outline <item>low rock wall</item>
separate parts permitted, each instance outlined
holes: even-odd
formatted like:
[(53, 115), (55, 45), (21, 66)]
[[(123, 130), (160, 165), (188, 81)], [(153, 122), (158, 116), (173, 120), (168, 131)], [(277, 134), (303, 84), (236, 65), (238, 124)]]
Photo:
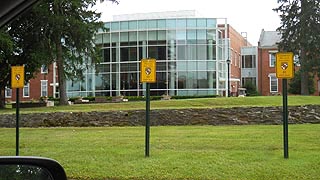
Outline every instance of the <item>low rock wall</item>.
[[(151, 110), (150, 117), (151, 125), (155, 126), (176, 125), (237, 125), (260, 124), (282, 124), (282, 107), (238, 107), (234, 108), (224, 108), (202, 109), (185, 109), (163, 110)], [(115, 111), (99, 112), (95, 111), (89, 112), (64, 112), (44, 113), (22, 114), (20, 116), (20, 127), (75, 127), (98, 126), (140, 126), (145, 124), (145, 110), (129, 110), (127, 111)], [(296, 106), (294, 107), (289, 107), (289, 123), (293, 124), (310, 123), (320, 123), (320, 106)], [(0, 127), (15, 127), (16, 118), (15, 114), (4, 114), (0, 116)]]

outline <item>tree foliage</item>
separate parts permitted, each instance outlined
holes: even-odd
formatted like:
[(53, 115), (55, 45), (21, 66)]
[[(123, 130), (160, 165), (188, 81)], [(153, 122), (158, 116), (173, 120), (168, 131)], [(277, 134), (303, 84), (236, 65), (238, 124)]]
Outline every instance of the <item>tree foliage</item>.
[[(83, 76), (83, 71), (90, 65), (99, 62), (101, 56), (100, 49), (94, 46), (94, 35), (98, 29), (103, 29), (103, 22), (99, 21), (100, 17), (100, 13), (95, 12), (92, 8), (96, 4), (96, 0), (42, 0), (30, 11), (11, 23), (9, 32), (15, 41), (18, 51), (14, 54), (19, 54), (20, 58), (25, 60), (24, 64), (39, 68), (43, 64), (48, 65), (54, 62), (57, 63), (60, 100), (61, 105), (67, 104), (66, 85), (66, 79), (81, 79)], [(117, 2), (115, 0), (110, 1)]]
[[(301, 92), (301, 71), (297, 71), (295, 74), (294, 78), (289, 81), (289, 87), (288, 92), (292, 94), (300, 94)], [(309, 76), (308, 82), (309, 88), (308, 86), (308, 91), (311, 95), (312, 94), (315, 92), (314, 84), (313, 80), (314, 76)]]
[[(20, 26), (16, 27), (14, 25), (4, 28), (0, 30), (0, 89), (1, 93), (0, 100), (0, 108), (4, 108), (5, 104), (5, 100), (4, 93), (5, 87), (11, 87), (11, 66), (16, 65), (24, 65), (25, 71), (26, 72), (25, 79), (26, 82), (33, 77), (34, 72), (38, 70), (41, 65), (37, 60), (28, 57), (28, 53), (27, 52), (31, 49), (28, 47), (38, 44), (33, 41), (32, 37), (27, 37), (26, 33), (23, 29), (24, 26)], [(13, 29), (17, 29), (14, 31), (20, 35), (18, 36), (12, 36)]]
[(280, 6), (274, 10), (280, 13), (281, 25), (277, 30), (281, 33), (282, 38), (279, 44), (279, 51), (290, 51), (294, 53), (299, 56), (301, 67), (301, 94), (305, 95), (309, 94), (308, 86), (309, 73), (316, 73), (320, 76), (320, 21), (320, 0), (277, 0)]

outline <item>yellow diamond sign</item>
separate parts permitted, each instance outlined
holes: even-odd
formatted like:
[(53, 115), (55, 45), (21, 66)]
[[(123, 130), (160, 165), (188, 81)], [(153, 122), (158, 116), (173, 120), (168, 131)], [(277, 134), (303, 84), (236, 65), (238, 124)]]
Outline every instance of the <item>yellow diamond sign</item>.
[(11, 87), (14, 88), (23, 88), (24, 86), (24, 66), (12, 66), (11, 69)]
[(151, 83), (155, 83), (156, 81), (156, 59), (142, 59), (140, 63), (140, 82)]
[(294, 65), (293, 61), (294, 55), (292, 52), (279, 52), (277, 53), (276, 54), (276, 74), (277, 78), (282, 78), (284, 79), (289, 78), (293, 78), (294, 76)]

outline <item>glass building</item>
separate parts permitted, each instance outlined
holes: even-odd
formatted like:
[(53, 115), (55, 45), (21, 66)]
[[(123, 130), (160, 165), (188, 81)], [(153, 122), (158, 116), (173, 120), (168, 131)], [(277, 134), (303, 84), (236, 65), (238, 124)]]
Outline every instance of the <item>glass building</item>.
[(223, 95), (226, 90), (227, 68), (226, 60), (228, 57), (228, 39), (224, 38), (224, 34), (227, 34), (226, 29), (227, 24), (224, 18), (223, 23), (218, 26), (218, 22), (222, 19), (209, 18), (183, 17), (154, 17), (149, 15), (147, 18), (124, 20), (123, 19), (105, 23), (106, 32), (98, 32), (95, 37), (96, 45), (102, 48), (103, 52), (103, 59), (101, 63), (94, 68), (89, 68), (85, 74), (85, 80), (82, 82), (68, 82), (67, 85), (68, 96), (116, 96), (120, 95), (129, 96), (143, 96), (145, 92), (145, 84), (140, 82), (140, 60), (147, 58), (156, 58), (156, 72), (157, 82), (151, 84), (151, 95), (162, 95), (167, 94), (173, 96)]

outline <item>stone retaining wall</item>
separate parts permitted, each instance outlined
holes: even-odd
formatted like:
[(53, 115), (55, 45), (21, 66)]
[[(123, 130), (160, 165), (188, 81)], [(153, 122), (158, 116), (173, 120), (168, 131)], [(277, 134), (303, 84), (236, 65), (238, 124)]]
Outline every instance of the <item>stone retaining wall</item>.
[[(155, 126), (172, 125), (236, 125), (259, 124), (282, 124), (282, 107), (257, 107), (245, 108), (238, 107), (234, 108), (225, 108), (203, 109), (186, 109), (164, 110), (151, 110), (150, 117), (151, 125)], [(140, 126), (145, 124), (145, 110), (129, 110), (127, 111), (117, 111), (99, 112), (95, 111), (89, 112), (63, 112), (45, 113), (23, 114), (20, 115), (20, 127), (74, 127), (97, 126)], [(320, 106), (297, 106), (295, 107), (289, 107), (289, 123), (293, 124), (308, 123), (320, 123)], [(15, 114), (5, 114), (0, 116), (0, 127), (15, 127)]]

